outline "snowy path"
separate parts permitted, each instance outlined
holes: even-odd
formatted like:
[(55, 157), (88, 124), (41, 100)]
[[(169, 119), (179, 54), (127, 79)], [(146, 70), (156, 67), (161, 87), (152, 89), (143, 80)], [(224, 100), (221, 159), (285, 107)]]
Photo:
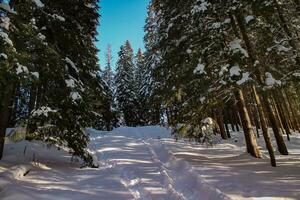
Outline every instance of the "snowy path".
[[(22, 142), (17, 145), (13, 144), (8, 144), (6, 150), (7, 154), (4, 160), (5, 165), (0, 174), (6, 181), (0, 181), (0, 195), (4, 196), (3, 200), (23, 199), (21, 200), (41, 199), (50, 200), (54, 199), (71, 200), (107, 200), (125, 200), (129, 199), (136, 200), (177, 200), (198, 199), (199, 195), (202, 195), (204, 200), (209, 198), (204, 194), (195, 193), (188, 183), (176, 180), (176, 174), (172, 166), (168, 167), (166, 162), (168, 158), (167, 152), (160, 147), (160, 141), (157, 137), (169, 137), (169, 131), (156, 127), (148, 130), (136, 129), (133, 128), (121, 129), (102, 135), (98, 133), (91, 134), (91, 142), (89, 147), (100, 164), (100, 168), (96, 169), (80, 169), (77, 163), (69, 163), (70, 156), (60, 151), (46, 149), (37, 143)], [(4, 177), (11, 170), (18, 172), (19, 176)], [(9, 167), (16, 165), (16, 159), (22, 158), (19, 162), (17, 167), (11, 168)], [(37, 163), (30, 162), (33, 157), (38, 159)], [(27, 176), (23, 175), (27, 169), (31, 169)], [(27, 146), (26, 155), (22, 155), (25, 146)], [(216, 199), (224, 199), (221, 194), (221, 198), (213, 198)], [(218, 192), (217, 195), (213, 194), (213, 196), (219, 197)], [(9, 183), (13, 178), (13, 183)]]
[(120, 136), (113, 134), (109, 134), (102, 139), (97, 142), (95, 146), (102, 147), (97, 150), (97, 154), (99, 161), (104, 159), (104, 163), (109, 164), (114, 167), (114, 169), (118, 171), (120, 175), (120, 181), (131, 193), (134, 199), (155, 199), (159, 200), (178, 199), (182, 199), (176, 193), (172, 191), (165, 188), (165, 177), (161, 174), (160, 167), (161, 169), (161, 164), (154, 160), (152, 154), (147, 146), (142, 140), (128, 137)]
[[(0, 163), (0, 200), (14, 200), (18, 199), (27, 200), (39, 199), (44, 200), (156, 200), (202, 200), (249, 199), (286, 199), (296, 199), (300, 194), (300, 177), (299, 168), (300, 164), (298, 147), (300, 143), (300, 136), (294, 135), (294, 146), (290, 145), (292, 155), (279, 161), (282, 166), (275, 169), (269, 166), (267, 159), (255, 160), (244, 154), (244, 146), (239, 138), (237, 144), (234, 140), (219, 145), (214, 148), (208, 148), (182, 141), (176, 142), (171, 138), (168, 130), (160, 127), (142, 127), (138, 128), (119, 128), (111, 132), (96, 132), (91, 130), (91, 142), (89, 147), (101, 166), (96, 169), (80, 169), (79, 163), (70, 162), (70, 156), (64, 151), (58, 151), (54, 149), (48, 149), (38, 143), (23, 142), (16, 144), (6, 144), (5, 157)], [(31, 168), (27, 176), (22, 175)], [(37, 162), (31, 162), (33, 158), (37, 158)], [(27, 146), (25, 156), (23, 149)]]

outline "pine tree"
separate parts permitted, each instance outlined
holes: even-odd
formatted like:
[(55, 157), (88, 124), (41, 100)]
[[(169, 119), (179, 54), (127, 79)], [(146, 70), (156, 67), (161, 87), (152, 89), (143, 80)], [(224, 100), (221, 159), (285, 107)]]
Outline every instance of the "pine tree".
[(154, 1), (150, 1), (147, 14), (146, 23), (144, 28), (146, 35), (145, 33), (144, 41), (146, 50), (144, 54), (144, 65), (145, 70), (143, 78), (142, 93), (146, 100), (146, 103), (148, 110), (146, 118), (148, 123), (153, 124), (159, 124), (161, 116), (163, 112), (162, 108), (162, 101), (161, 96), (158, 91), (159, 91), (159, 81), (155, 78), (154, 74), (160, 63), (161, 58), (159, 49), (156, 48), (158, 40), (159, 39), (157, 30), (158, 20), (158, 15), (156, 12), (154, 5)]
[(148, 79), (145, 79), (146, 74), (146, 70), (144, 60), (144, 56), (141, 49), (138, 49), (138, 51), (135, 57), (135, 86), (136, 100), (137, 114), (138, 124), (141, 125), (147, 124), (148, 118), (147, 120), (148, 113), (148, 109), (146, 92), (144, 87), (147, 83), (144, 82)]
[(127, 42), (121, 46), (119, 53), (119, 59), (117, 63), (116, 75), (115, 77), (116, 95), (116, 99), (118, 103), (118, 109), (122, 114), (122, 121), (128, 126), (133, 126), (137, 125), (136, 107), (135, 107), (137, 99), (136, 100), (135, 86), (134, 69), (135, 69), (134, 65), (134, 61), (133, 50), (129, 41), (125, 41)]
[(106, 122), (105, 121), (106, 130), (111, 130), (113, 126), (116, 126), (117, 120), (116, 121), (117, 116), (115, 111), (116, 107), (114, 100), (115, 93), (114, 78), (114, 74), (112, 70), (112, 65), (111, 67), (112, 60), (111, 45), (108, 45), (105, 52), (106, 64), (104, 69), (102, 73), (102, 78), (105, 84), (104, 86), (106, 95), (106, 111), (101, 113), (105, 113), (106, 114), (102, 117), (104, 118)]
[(103, 71), (103, 76), (102, 74), (103, 79), (107, 84), (109, 88), (113, 89), (113, 83), (114, 75), (112, 69), (112, 58), (111, 45), (107, 45), (106, 51), (105, 54), (106, 63), (105, 67)]
[[(18, 118), (17, 124), (21, 122), (27, 126), (27, 139), (40, 139), (44, 141), (68, 146), (72, 154), (81, 157), (88, 166), (93, 166), (93, 160), (86, 150), (88, 137), (83, 130), (94, 122), (95, 117), (105, 121), (103, 112), (107, 112), (111, 108), (107, 105), (108, 97), (105, 92), (104, 82), (101, 80), (95, 44), (99, 14), (98, 0), (80, 1), (28, 1), (10, 0), (12, 8), (9, 14), (14, 28), (11, 37), (16, 53), (10, 53), (15, 63), (9, 63), (8, 67), (16, 68), (16, 73), (12, 74), (15, 78), (10, 79), (13, 83), (12, 88), (3, 95), (9, 99), (2, 98), (1, 119), (11, 118), (7, 111), (7, 102), (20, 102), (14, 103), (13, 110), (14, 119)], [(5, 130), (7, 123), (0, 126)], [(102, 108), (99, 112), (98, 106)]]

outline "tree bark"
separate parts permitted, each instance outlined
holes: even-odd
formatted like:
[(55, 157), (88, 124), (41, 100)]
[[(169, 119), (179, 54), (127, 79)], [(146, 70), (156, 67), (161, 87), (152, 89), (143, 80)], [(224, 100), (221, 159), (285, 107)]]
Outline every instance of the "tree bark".
[(268, 131), (268, 127), (267, 125), (265, 116), (261, 102), (260, 97), (259, 97), (255, 86), (253, 85), (252, 87), (253, 91), (257, 106), (257, 108), (260, 120), (261, 126), (262, 131), (266, 146), (267, 149), (270, 156), (271, 164), (274, 167), (276, 167), (276, 160), (274, 152), (274, 150), (270, 136)]
[(235, 92), (235, 96), (237, 100), (237, 103), (243, 127), (246, 143), (247, 148), (247, 152), (251, 154), (252, 156), (257, 158), (261, 158), (261, 154), (259, 149), (258, 146), (253, 128), (251, 124), (249, 114), (247, 109), (242, 91), (239, 89), (238, 88)]
[[(288, 151), (286, 147), (285, 143), (283, 139), (282, 133), (279, 128), (279, 123), (275, 115), (275, 112), (271, 105), (272, 105), (270, 100), (268, 96), (265, 91), (261, 91), (262, 100), (267, 112), (276, 140), (279, 152), (283, 155), (288, 155)], [(248, 52), (249, 58), (252, 64), (254, 64), (257, 60), (255, 55), (254, 48), (253, 48), (250, 40), (246, 31), (245, 25), (244, 22), (244, 18), (243, 14), (240, 12), (236, 14), (237, 23), (239, 28), (241, 32), (242, 38), (244, 41)], [(264, 84), (264, 80), (262, 76), (263, 73), (261, 72), (262, 68), (256, 67), (255, 72), (255, 76), (259, 84), (263, 86)]]
[(225, 130), (224, 125), (224, 121), (223, 116), (222, 107), (221, 107), (217, 109), (216, 118), (217, 118), (217, 122), (219, 126), (220, 130), (220, 132), (222, 139), (226, 140), (227, 138), (228, 140), (228, 137)]

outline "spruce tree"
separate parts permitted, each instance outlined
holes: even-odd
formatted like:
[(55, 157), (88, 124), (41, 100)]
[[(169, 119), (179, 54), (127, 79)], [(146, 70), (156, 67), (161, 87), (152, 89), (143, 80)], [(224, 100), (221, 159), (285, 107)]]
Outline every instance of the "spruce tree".
[[(15, 69), (14, 78), (10, 78), (12, 88), (1, 97), (2, 104), (1, 113), (1, 119), (17, 119), (16, 123), (25, 125), (27, 129), (27, 139), (38, 139), (48, 142), (69, 146), (71, 154), (82, 157), (87, 166), (93, 166), (93, 159), (86, 150), (89, 136), (84, 132), (84, 128), (92, 125), (95, 119), (107, 121), (104, 117), (104, 112), (110, 111), (110, 106), (107, 102), (109, 97), (105, 91), (104, 83), (100, 76), (100, 70), (98, 65), (97, 50), (95, 46), (95, 39), (97, 32), (99, 13), (98, 1), (34, 1), (28, 1), (10, 0), (11, 9), (3, 11), (3, 16), (10, 16), (13, 27), (10, 37), (16, 53), (9, 53), (14, 63), (9, 62), (7, 66)], [(0, 126), (4, 132), (8, 124), (6, 122)], [(19, 102), (9, 107), (10, 102)], [(6, 109), (13, 108), (13, 112)]]
[(117, 63), (116, 75), (115, 77), (116, 95), (116, 99), (118, 103), (118, 109), (122, 116), (120, 120), (128, 126), (137, 126), (137, 120), (136, 103), (137, 99), (136, 96), (134, 72), (135, 67), (134, 66), (134, 61), (133, 50), (129, 41), (125, 41), (127, 42), (121, 46), (119, 53), (119, 59)]
[(157, 47), (158, 39), (159, 39), (158, 32), (158, 15), (156, 12), (154, 5), (154, 1), (150, 1), (147, 14), (146, 23), (144, 28), (146, 35), (145, 33), (144, 41), (146, 50), (144, 54), (144, 67), (145, 69), (143, 79), (142, 89), (142, 93), (145, 98), (146, 103), (148, 112), (146, 117), (148, 123), (153, 124), (159, 124), (161, 116), (163, 112), (161, 95), (159, 93), (159, 82), (154, 74), (156, 69), (159, 67), (161, 58), (160, 52)]
[(113, 83), (114, 75), (112, 69), (112, 58), (111, 45), (107, 45), (105, 55), (105, 59), (106, 61), (104, 69), (102, 74), (103, 80), (104, 81), (107, 83), (108, 87), (112, 89), (113, 91)]

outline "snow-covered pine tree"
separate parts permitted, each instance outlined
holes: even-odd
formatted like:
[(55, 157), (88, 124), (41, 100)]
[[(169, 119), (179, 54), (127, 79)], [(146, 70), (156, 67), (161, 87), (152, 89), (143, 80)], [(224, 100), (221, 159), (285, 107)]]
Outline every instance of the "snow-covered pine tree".
[(14, 49), (14, 44), (11, 38), (11, 25), (12, 27), (11, 17), (16, 14), (11, 8), (8, 4), (1, 0), (0, 3), (0, 159), (2, 158), (3, 154), (5, 133), (8, 126), (11, 110), (11, 106), (13, 103), (13, 98), (15, 91), (17, 80), (18, 79), (16, 70), (17, 60), (16, 61), (17, 54), (15, 47)]
[(102, 77), (103, 77), (103, 81), (105, 81), (107, 83), (108, 87), (112, 89), (113, 91), (113, 86), (114, 74), (112, 68), (112, 58), (111, 45), (107, 45), (105, 55), (105, 59), (106, 61), (105, 66), (103, 70)]
[(162, 121), (160, 119), (163, 112), (162, 108), (162, 104), (161, 95), (157, 92), (159, 88), (158, 80), (157, 82), (154, 75), (155, 70), (160, 63), (160, 51), (156, 48), (158, 40), (157, 26), (158, 24), (158, 17), (154, 5), (154, 1), (150, 1), (148, 8), (146, 22), (144, 29), (145, 31), (144, 41), (146, 50), (144, 54), (144, 58), (145, 72), (143, 78), (142, 93), (146, 100), (146, 104), (148, 109), (147, 118), (147, 122), (151, 124), (158, 124)]
[[(10, 119), (18, 117), (19, 118), (23, 117), (27, 111), (26, 102), (28, 98), (28, 91), (27, 89), (30, 84), (38, 79), (39, 75), (31, 64), (32, 58), (31, 54), (34, 54), (34, 48), (40, 47), (41, 43), (38, 36), (35, 32), (34, 22), (23, 18), (21, 13), (17, 13), (16, 7), (13, 7), (13, 1), (1, 1), (0, 4), (0, 36), (1, 43), (0, 47), (1, 51), (1, 56), (0, 63), (1, 61), (0, 76), (1, 83), (0, 94), (1, 101), (0, 114), (0, 136), (1, 140), (0, 151), (1, 153), (0, 157), (2, 157), (3, 145), (6, 128), (10, 125)], [(30, 13), (33, 9), (29, 7), (25, 12)], [(32, 2), (27, 2), (27, 5), (31, 5)]]
[(117, 66), (115, 78), (116, 95), (116, 99), (118, 104), (118, 111), (122, 114), (121, 118), (122, 123), (124, 123), (128, 126), (136, 126), (138, 121), (136, 108), (137, 96), (136, 96), (134, 72), (135, 67), (134, 66), (134, 59), (133, 50), (129, 41), (126, 41), (124, 45), (121, 46), (119, 53), (119, 58), (117, 62)]
[(72, 154), (76, 156), (80, 156), (88, 166), (93, 166), (93, 160), (86, 150), (88, 137), (84, 131), (84, 127), (91, 126), (95, 119), (102, 120), (105, 112), (110, 110), (107, 100), (103, 81), (101, 80), (97, 56), (97, 49), (95, 46), (96, 29), (98, 24), (99, 13), (98, 1), (94, 0), (78, 1), (25, 1), (11, 0), (12, 12), (17, 13), (15, 19), (12, 40), (15, 44), (16, 52), (20, 52), (19, 65), (17, 64), (17, 71), (21, 74), (27, 74), (34, 75), (35, 79), (27, 79), (29, 82), (16, 85), (14, 91), (17, 87), (25, 101), (26, 113), (23, 118), (28, 131), (27, 139), (40, 139), (52, 143), (56, 143), (68, 146)]
[[(242, 82), (245, 78), (239, 76), (241, 72), (237, 65), (240, 59), (242, 63), (246, 62), (241, 48), (236, 48), (234, 34), (230, 33), (230, 19), (228, 15), (229, 4), (225, 2), (195, 1), (184, 2), (180, 1), (165, 1), (156, 3), (156, 11), (160, 16), (158, 22), (158, 32), (159, 36), (158, 48), (160, 49), (162, 57), (161, 65), (158, 69), (157, 78), (163, 86), (162, 91), (165, 104), (168, 108), (168, 113), (171, 124), (184, 123), (188, 126), (199, 122), (205, 113), (212, 116), (222, 114), (222, 105), (224, 100), (228, 97), (233, 98), (232, 94), (236, 94), (242, 120), (249, 153), (256, 157), (260, 156), (250, 122), (249, 114), (245, 108), (245, 103), (242, 92), (236, 83), (238, 81)], [(221, 134), (225, 138), (227, 137), (223, 125), (222, 118), (216, 117), (219, 122)], [(230, 77), (232, 71), (233, 76), (237, 75), (235, 68), (238, 69), (238, 77)], [(220, 108), (220, 110), (215, 110), (215, 108)], [(233, 52), (238, 54), (230, 54)]]
[(106, 96), (105, 101), (106, 102), (106, 106), (104, 106), (104, 110), (100, 113), (104, 113), (106, 114), (102, 116), (105, 120), (105, 126), (106, 130), (110, 130), (113, 128), (112, 127), (116, 126), (117, 120), (116, 110), (115, 112), (116, 106), (114, 100), (115, 93), (114, 78), (114, 73), (112, 69), (112, 58), (111, 45), (107, 45), (106, 51), (105, 54), (106, 64), (103, 71), (102, 72), (102, 78), (104, 82), (104, 88)]
[(143, 53), (141, 49), (138, 49), (138, 51), (135, 57), (135, 70), (134, 74), (135, 76), (135, 92), (137, 96), (136, 104), (137, 112), (137, 119), (139, 119), (139, 125), (142, 125), (147, 124), (148, 109), (146, 96), (145, 95), (144, 87), (146, 83), (145, 84), (146, 79), (145, 78), (146, 74), (146, 70), (144, 61), (144, 57)]

